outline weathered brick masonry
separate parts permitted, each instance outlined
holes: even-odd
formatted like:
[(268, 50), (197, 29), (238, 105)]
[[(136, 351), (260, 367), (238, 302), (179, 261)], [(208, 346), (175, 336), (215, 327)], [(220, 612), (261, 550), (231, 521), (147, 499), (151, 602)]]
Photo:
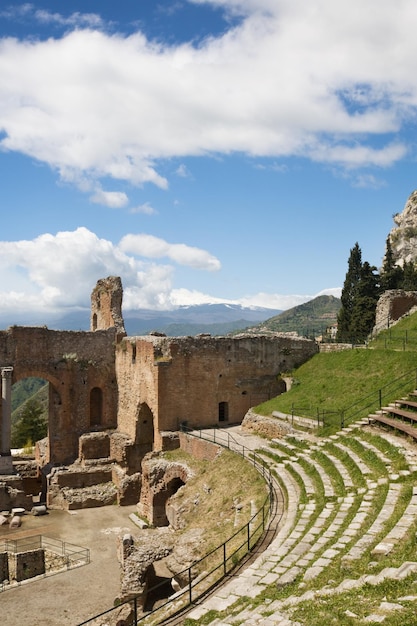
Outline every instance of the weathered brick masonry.
[[(117, 386), (114, 355), (116, 334), (115, 328), (93, 332), (53, 331), (45, 327), (22, 327), (14, 326), (5, 331), (0, 331), (0, 365), (13, 367), (12, 383), (30, 376), (41, 377), (49, 382), (49, 449), (46, 454), (46, 460), (53, 463), (68, 463), (78, 457), (78, 438), (83, 433), (99, 428), (117, 428)], [(100, 402), (96, 401), (99, 394)]]
[[(12, 368), (12, 383), (33, 375), (49, 381), (49, 427), (47, 444), (39, 459), (40, 464), (69, 464), (75, 461), (85, 468), (96, 459), (117, 465), (118, 484), (122, 484), (125, 475), (133, 485), (142, 460), (147, 452), (171, 447), (176, 443), (173, 434), (184, 423), (190, 426), (210, 426), (227, 423), (239, 423), (249, 408), (285, 391), (285, 383), (278, 375), (300, 365), (319, 351), (315, 341), (289, 336), (260, 336), (212, 337), (207, 335), (176, 338), (161, 336), (126, 337), (121, 309), (122, 289), (120, 278), (110, 277), (98, 282), (91, 296), (92, 310), (90, 332), (52, 331), (45, 327), (12, 327), (0, 333), (0, 368)], [(76, 473), (83, 485), (85, 481), (78, 466)], [(95, 438), (87, 433), (106, 433)]]
[(118, 427), (138, 443), (145, 447), (153, 444), (159, 450), (162, 446), (161, 432), (178, 430), (182, 422), (192, 426), (212, 426), (222, 422), (239, 423), (249, 408), (285, 391), (285, 383), (278, 377), (279, 373), (297, 367), (319, 350), (314, 342), (298, 338), (283, 336), (191, 337), (172, 338), (148, 336), (124, 339), (117, 345), (116, 358), (116, 369), (119, 394)]

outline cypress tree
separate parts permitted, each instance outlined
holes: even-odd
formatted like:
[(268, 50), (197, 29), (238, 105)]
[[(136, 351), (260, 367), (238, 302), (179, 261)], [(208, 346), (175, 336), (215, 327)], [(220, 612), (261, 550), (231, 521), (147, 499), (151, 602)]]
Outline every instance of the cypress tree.
[(381, 285), (382, 291), (393, 289), (398, 289), (402, 288), (404, 277), (404, 270), (398, 265), (396, 265), (391, 244), (390, 236), (388, 236), (386, 242), (386, 251), (382, 268), (381, 269)]
[(360, 342), (364, 341), (372, 330), (375, 323), (375, 318), (376, 306), (380, 293), (379, 276), (376, 272), (378, 268), (371, 266), (368, 262), (364, 262), (361, 269), (360, 278), (356, 288), (351, 318), (351, 332), (356, 341)]
[(362, 252), (357, 241), (354, 246), (350, 251), (350, 255), (348, 261), (348, 267), (341, 295), (341, 308), (339, 312), (337, 321), (338, 325), (337, 338), (338, 341), (352, 341), (352, 328), (351, 324), (354, 301), (358, 284), (361, 278), (362, 260)]

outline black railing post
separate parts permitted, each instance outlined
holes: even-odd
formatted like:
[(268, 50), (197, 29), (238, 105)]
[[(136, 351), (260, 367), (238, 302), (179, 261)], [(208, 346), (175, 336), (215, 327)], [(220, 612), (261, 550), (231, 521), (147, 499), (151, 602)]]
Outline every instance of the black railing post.
[(134, 601), (133, 609), (134, 613), (134, 626), (136, 626), (138, 617), (137, 604), (137, 596), (135, 596)]
[(382, 407), (382, 389), (380, 389), (378, 390), (379, 398), (379, 409), (383, 408)]
[(227, 559), (226, 546), (226, 542), (224, 542), (223, 545), (223, 565), (224, 575), (228, 574), (227, 573)]
[(250, 550), (250, 523), (248, 523), (247, 526), (247, 543), (248, 553)]
[(191, 605), (192, 601), (192, 581), (191, 572), (191, 568), (192, 567), (188, 568), (188, 577), (189, 595), (189, 602)]

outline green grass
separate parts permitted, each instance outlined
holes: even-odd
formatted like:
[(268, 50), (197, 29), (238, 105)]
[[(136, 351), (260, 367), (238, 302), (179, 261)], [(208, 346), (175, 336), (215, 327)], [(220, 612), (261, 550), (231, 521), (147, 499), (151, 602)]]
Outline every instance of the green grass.
[[(353, 414), (355, 419), (360, 419), (379, 407), (379, 399), (385, 404), (403, 395), (415, 388), (416, 384), (417, 359), (415, 352), (400, 352), (392, 350), (354, 349), (340, 352), (328, 353), (319, 353), (293, 372), (294, 384), (289, 391), (255, 407), (255, 412), (269, 417), (275, 411), (315, 418), (324, 414), (327, 430), (322, 434), (328, 434), (341, 427), (341, 415), (344, 410), (346, 422)], [(404, 378), (395, 385), (400, 377)]]

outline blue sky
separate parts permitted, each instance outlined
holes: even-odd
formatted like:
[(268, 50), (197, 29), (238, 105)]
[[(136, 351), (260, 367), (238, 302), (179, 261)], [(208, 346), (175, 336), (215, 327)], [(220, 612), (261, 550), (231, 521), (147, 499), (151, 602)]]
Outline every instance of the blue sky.
[(0, 162), (2, 215), (0, 237), (0, 323), (38, 323), (75, 310), (89, 309), (90, 293), (98, 278), (119, 274), (124, 284), (124, 310), (140, 308), (167, 309), (180, 305), (222, 301), (287, 309), (322, 293), (340, 294), (350, 250), (358, 241), (363, 259), (380, 268), (393, 215), (401, 210), (416, 185), (417, 38), (417, 4), (412, 0), (297, 0), (71, 1), (47, 1), (6, 5), (0, 7)]

